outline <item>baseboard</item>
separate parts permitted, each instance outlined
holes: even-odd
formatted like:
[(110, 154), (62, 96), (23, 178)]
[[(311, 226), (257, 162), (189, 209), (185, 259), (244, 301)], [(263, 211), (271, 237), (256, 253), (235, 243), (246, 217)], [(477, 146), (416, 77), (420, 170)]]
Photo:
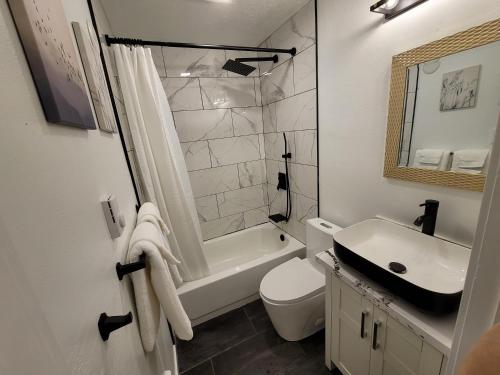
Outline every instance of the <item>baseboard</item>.
[(223, 307), (217, 310), (211, 312), (191, 321), (193, 327), (200, 324), (212, 319), (223, 314), (236, 309), (256, 300), (260, 299), (259, 292), (250, 296)]

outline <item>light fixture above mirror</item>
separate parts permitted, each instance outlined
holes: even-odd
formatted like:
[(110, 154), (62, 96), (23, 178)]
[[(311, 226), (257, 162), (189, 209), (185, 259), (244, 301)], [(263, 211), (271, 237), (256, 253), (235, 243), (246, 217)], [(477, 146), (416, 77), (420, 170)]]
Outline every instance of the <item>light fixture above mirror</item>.
[(393, 18), (424, 2), (428, 0), (381, 0), (374, 4), (370, 7), (370, 11), (383, 14), (385, 15), (385, 19), (388, 20)]

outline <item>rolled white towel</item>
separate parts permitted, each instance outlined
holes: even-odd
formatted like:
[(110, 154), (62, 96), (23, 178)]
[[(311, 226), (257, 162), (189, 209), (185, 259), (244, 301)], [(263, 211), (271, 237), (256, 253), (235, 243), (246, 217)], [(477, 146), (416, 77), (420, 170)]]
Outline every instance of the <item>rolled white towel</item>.
[(489, 149), (462, 149), (454, 152), (454, 156), (451, 169), (452, 171), (457, 172), (473, 174), (481, 174), (484, 170), (489, 153)]
[(136, 261), (141, 254), (145, 254), (147, 267), (131, 274), (136, 302), (142, 343), (145, 351), (149, 352), (153, 350), (155, 344), (159, 326), (160, 305), (167, 319), (171, 324), (177, 336), (184, 340), (191, 340), (193, 334), (190, 321), (179, 299), (176, 288), (165, 259), (165, 253), (170, 262), (179, 263), (168, 249), (162, 249), (161, 235), (153, 224), (147, 222), (138, 224), (132, 235), (127, 256), (129, 262)]
[(171, 234), (169, 229), (163, 220), (160, 214), (158, 208), (154, 204), (150, 202), (146, 202), (140, 207), (137, 218), (137, 223), (150, 222), (156, 225), (163, 233), (166, 237)]
[(164, 240), (163, 236), (155, 225), (149, 222), (145, 222), (143, 223), (139, 223), (134, 230), (129, 243), (129, 249), (135, 245), (137, 241), (142, 241), (146, 240), (153, 243), (158, 249), (163, 258), (167, 261), (168, 264), (177, 265), (181, 262), (175, 258), (167, 244)]
[[(165, 223), (160, 214), (158, 208), (154, 204), (150, 202), (146, 202), (140, 207), (137, 218), (137, 224), (148, 222), (154, 224), (162, 234), (165, 242), (165, 247), (170, 248), (168, 237), (171, 233), (168, 227)], [(177, 264), (169, 263), (171, 274), (176, 286), (182, 285), (183, 281), (182, 277), (177, 266)]]
[[(137, 311), (137, 319), (139, 326), (141, 339), (143, 346), (145, 352), (151, 352), (154, 348), (159, 327), (160, 320), (160, 305), (157, 297), (152, 285), (148, 270), (143, 269), (130, 274), (133, 285), (135, 299)], [(146, 253), (146, 261), (148, 265), (151, 258), (148, 258), (153, 251), (154, 253), (156, 247), (150, 242), (143, 242), (135, 241), (136, 245), (128, 249), (127, 262), (136, 262), (143, 253)], [(146, 248), (150, 248), (149, 252)]]

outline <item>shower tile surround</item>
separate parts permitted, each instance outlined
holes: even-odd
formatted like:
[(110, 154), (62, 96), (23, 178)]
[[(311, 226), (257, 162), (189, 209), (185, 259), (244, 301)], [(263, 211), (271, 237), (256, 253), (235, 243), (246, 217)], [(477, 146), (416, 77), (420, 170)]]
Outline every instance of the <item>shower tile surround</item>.
[[(315, 24), (314, 1), (311, 1), (268, 37), (260, 46), (275, 48), (297, 48), (297, 56), (280, 55), (278, 64), (260, 63), (257, 69), (246, 78), (221, 69), (228, 58), (257, 56), (257, 53), (213, 50), (152, 47), (153, 58), (169, 101), (189, 173), (204, 239), (210, 239), (267, 222), (269, 213), (286, 213), (286, 192), (276, 190), (278, 171), (284, 172), (285, 164), (281, 156), (284, 152), (282, 131), (286, 133), (292, 158), (289, 167), (292, 196), (292, 213), (290, 222), (278, 225), (300, 241), (305, 242), (305, 221), (317, 215), (317, 181)], [(133, 165), (135, 157), (121, 98), (117, 98), (128, 153)]]
[(266, 222), (269, 215), (265, 166), (263, 127), (259, 73), (246, 77), (232, 75), (222, 69), (227, 57), (236, 58), (228, 51), (164, 48), (155, 54), (156, 64), (172, 110), (175, 124), (188, 169), (204, 239), (210, 239)]
[(293, 46), (297, 48), (297, 54), (293, 57), (280, 55), (280, 62), (274, 65), (267, 62), (259, 64), (260, 72), (263, 108), (263, 122), (265, 157), (268, 186), (268, 195), (270, 214), (286, 212), (286, 192), (276, 189), (278, 172), (285, 172), (285, 162), (281, 156), (284, 152), (284, 142), (282, 132), (286, 134), (289, 152), (293, 153), (289, 164), (292, 210), (289, 223), (280, 223), (278, 226), (305, 244), (305, 224), (308, 218), (318, 217), (317, 178), (317, 121), (316, 98), (316, 51), (314, 1), (311, 1), (266, 39), (260, 46), (271, 48), (289, 48)]

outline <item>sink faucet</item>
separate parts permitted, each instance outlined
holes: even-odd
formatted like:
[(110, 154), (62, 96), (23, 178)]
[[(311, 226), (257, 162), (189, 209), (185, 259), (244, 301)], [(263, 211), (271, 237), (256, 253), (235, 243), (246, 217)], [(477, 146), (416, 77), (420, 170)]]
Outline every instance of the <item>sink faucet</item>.
[(430, 199), (425, 201), (425, 203), (421, 204), (420, 203), (420, 207), (425, 207), (424, 215), (419, 216), (414, 222), (414, 225), (418, 226), (422, 226), (422, 233), (432, 236), (434, 235), (436, 223), (439, 204), (439, 201)]

